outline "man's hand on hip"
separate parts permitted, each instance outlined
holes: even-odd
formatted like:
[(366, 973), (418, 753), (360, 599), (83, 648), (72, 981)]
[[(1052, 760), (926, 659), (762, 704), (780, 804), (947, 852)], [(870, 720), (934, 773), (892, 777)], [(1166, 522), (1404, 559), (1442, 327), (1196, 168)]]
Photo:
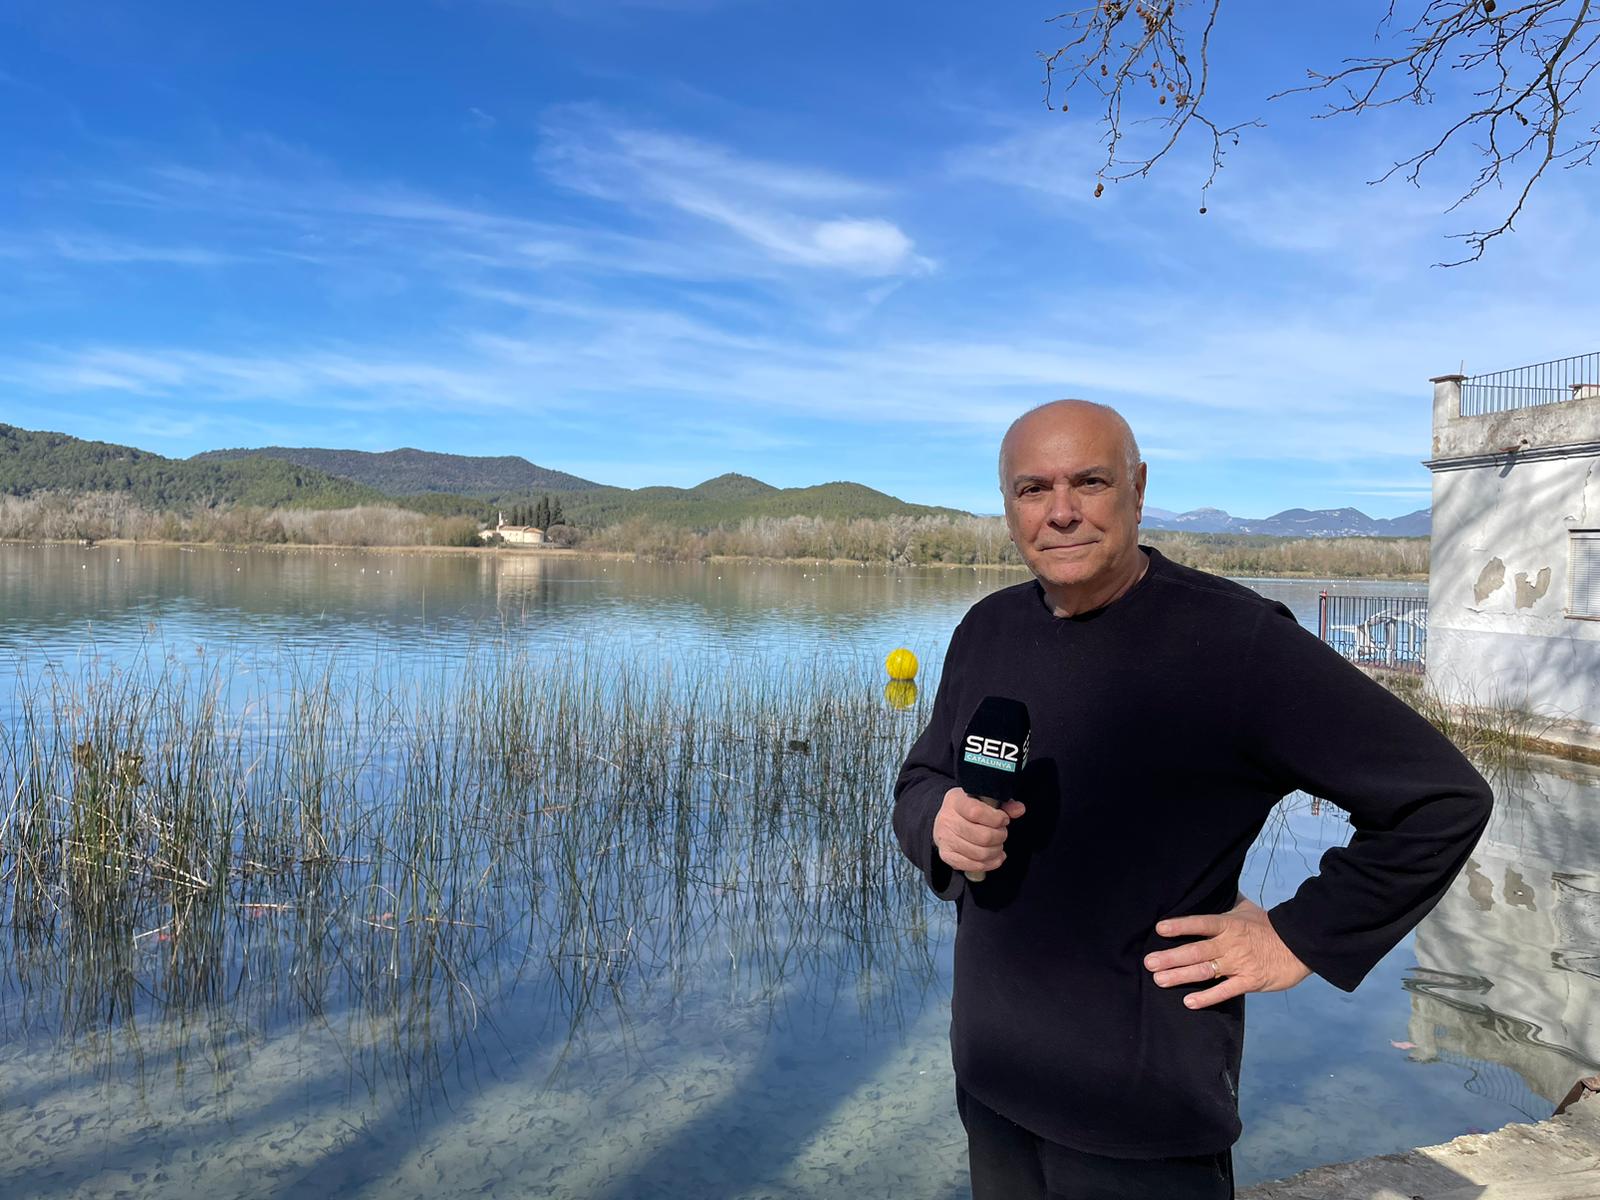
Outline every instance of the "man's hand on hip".
[(1147, 955), (1144, 962), (1160, 987), (1216, 981), (1216, 986), (1185, 996), (1184, 1003), (1191, 1008), (1204, 1008), (1246, 993), (1286, 990), (1300, 983), (1312, 973), (1278, 937), (1264, 909), (1240, 895), (1234, 908), (1225, 914), (1188, 916), (1159, 921), (1155, 931), (1163, 937), (1199, 936), (1205, 939)]
[(1006, 801), (1000, 808), (993, 808), (956, 786), (946, 791), (934, 822), (933, 839), (940, 858), (956, 871), (994, 870), (1005, 860), (1004, 846), (1010, 821), (1023, 815), (1025, 808), (1018, 800)]

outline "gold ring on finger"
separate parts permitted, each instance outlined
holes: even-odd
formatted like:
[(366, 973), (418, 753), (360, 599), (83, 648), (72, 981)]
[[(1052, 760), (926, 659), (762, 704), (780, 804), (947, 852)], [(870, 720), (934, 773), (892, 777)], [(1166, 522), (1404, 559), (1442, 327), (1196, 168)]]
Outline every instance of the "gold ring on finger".
[(1214, 959), (1209, 961), (1212, 971), (1212, 978), (1220, 977), (1222, 974), (1219, 961)]

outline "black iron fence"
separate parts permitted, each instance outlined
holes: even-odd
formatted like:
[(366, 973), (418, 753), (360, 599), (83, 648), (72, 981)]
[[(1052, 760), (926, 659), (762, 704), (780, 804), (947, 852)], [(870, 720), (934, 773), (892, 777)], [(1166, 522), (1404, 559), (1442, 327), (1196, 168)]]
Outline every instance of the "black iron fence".
[(1392, 597), (1349, 595), (1332, 595), (1323, 591), (1319, 597), (1319, 636), (1342, 655), (1358, 665), (1417, 672), (1424, 671), (1426, 659), (1427, 601), (1422, 597)]
[(1527, 366), (1469, 377), (1461, 383), (1460, 415), (1468, 416), (1519, 409), (1600, 395), (1600, 351)]

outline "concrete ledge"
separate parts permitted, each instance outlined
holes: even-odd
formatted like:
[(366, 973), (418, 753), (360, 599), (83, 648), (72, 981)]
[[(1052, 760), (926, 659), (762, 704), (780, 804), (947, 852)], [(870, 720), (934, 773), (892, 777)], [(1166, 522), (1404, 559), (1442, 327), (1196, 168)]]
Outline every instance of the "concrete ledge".
[(1600, 1076), (1575, 1089), (1578, 1098), (1570, 1100), (1564, 1112), (1537, 1124), (1513, 1124), (1493, 1133), (1462, 1136), (1442, 1145), (1319, 1168), (1240, 1191), (1238, 1200), (1600, 1200), (1600, 1098), (1592, 1090), (1600, 1087)]
[(1600, 764), (1600, 735), (1593, 726), (1563, 727), (1559, 725), (1529, 739), (1528, 750), (1576, 761)]
[(1434, 472), (1490, 467), (1498, 468), (1505, 467), (1514, 458), (1516, 463), (1524, 463), (1600, 456), (1600, 443), (1595, 441), (1539, 447), (1524, 445), (1520, 439), (1517, 443), (1454, 457), (1437, 457), (1422, 461), (1422, 465)]

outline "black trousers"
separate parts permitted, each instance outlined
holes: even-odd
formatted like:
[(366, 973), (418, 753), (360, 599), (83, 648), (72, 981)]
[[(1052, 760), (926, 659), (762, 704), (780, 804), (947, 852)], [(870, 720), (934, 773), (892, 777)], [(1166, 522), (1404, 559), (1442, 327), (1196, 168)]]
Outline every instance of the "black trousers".
[(957, 1105), (968, 1136), (973, 1200), (1233, 1200), (1234, 1188), (1231, 1149), (1217, 1154), (1143, 1160), (1105, 1157), (1082, 1152), (1042, 1139), (981, 1103), (957, 1085)]

